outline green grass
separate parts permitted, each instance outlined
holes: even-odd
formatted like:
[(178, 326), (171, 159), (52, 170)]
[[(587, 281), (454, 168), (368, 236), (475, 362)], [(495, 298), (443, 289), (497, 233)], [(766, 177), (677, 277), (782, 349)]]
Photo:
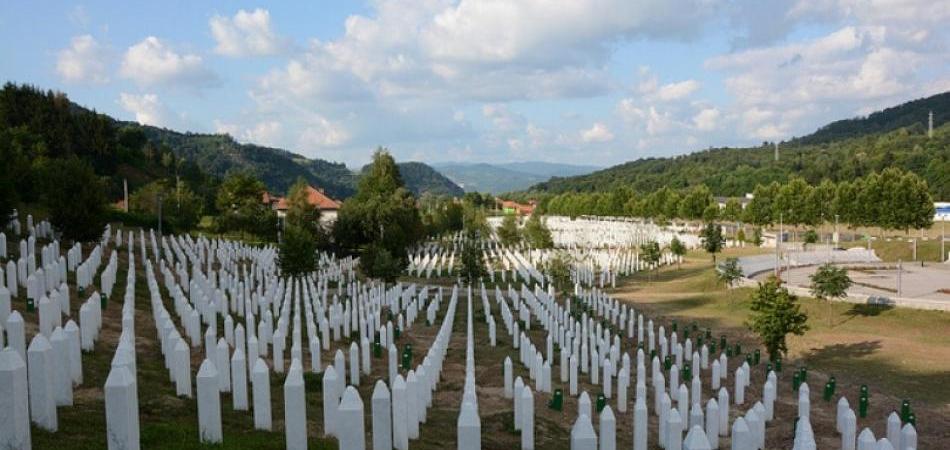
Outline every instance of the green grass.
[[(950, 378), (950, 314), (943, 312), (825, 302), (806, 297), (800, 299), (804, 311), (808, 314), (810, 330), (803, 336), (792, 336), (789, 340), (789, 359), (829, 373), (854, 375), (854, 382), (870, 383), (893, 395), (908, 396), (936, 406), (950, 403), (950, 384), (941, 381)], [(758, 340), (744, 325), (750, 313), (751, 288), (727, 289), (717, 283), (709, 262), (692, 259), (680, 270), (665, 268), (653, 282), (646, 283), (644, 274), (638, 274), (614, 291), (617, 296), (628, 299), (655, 316), (693, 321), (753, 344)]]
[[(895, 237), (888, 239), (876, 239), (871, 241), (871, 247), (875, 252), (878, 257), (887, 262), (896, 262), (900, 260), (905, 262), (914, 260), (913, 249), (913, 243), (908, 241), (908, 237)], [(923, 240), (917, 239), (917, 261), (934, 262), (940, 262), (940, 245), (939, 236), (935, 239)], [(866, 242), (848, 242), (841, 245), (848, 248), (855, 247), (866, 248)], [(950, 242), (945, 245), (945, 250), (950, 251)]]

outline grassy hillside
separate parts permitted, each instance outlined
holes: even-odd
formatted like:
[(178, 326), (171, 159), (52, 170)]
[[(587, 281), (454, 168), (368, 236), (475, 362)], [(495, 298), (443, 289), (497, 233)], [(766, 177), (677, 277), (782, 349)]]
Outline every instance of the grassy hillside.
[[(865, 118), (834, 122), (810, 135), (780, 144), (780, 161), (774, 161), (774, 149), (770, 142), (758, 147), (709, 149), (687, 155), (668, 158), (646, 158), (618, 165), (583, 176), (553, 179), (533, 186), (529, 191), (537, 193), (589, 192), (608, 191), (623, 186), (642, 192), (654, 191), (663, 187), (678, 188), (706, 184), (715, 195), (738, 196), (752, 191), (757, 184), (767, 184), (773, 181), (783, 182), (795, 175), (815, 185), (825, 178), (834, 181), (853, 179), (889, 167), (897, 167), (914, 172), (928, 181), (934, 199), (950, 199), (950, 118), (950, 93), (945, 93), (878, 112)], [(932, 140), (926, 136), (927, 113), (934, 110), (935, 131)]]

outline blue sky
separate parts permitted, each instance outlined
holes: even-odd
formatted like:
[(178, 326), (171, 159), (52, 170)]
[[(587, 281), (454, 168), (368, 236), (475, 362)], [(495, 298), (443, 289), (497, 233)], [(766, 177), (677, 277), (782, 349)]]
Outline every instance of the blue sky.
[(674, 155), (720, 145), (745, 145), (805, 134), (826, 123), (950, 89), (950, 9), (940, 2), (909, 0), (412, 0), (295, 2), (3, 2), (0, 7), (0, 78), (66, 92), (74, 101), (117, 117), (184, 131), (229, 133), (240, 141), (274, 146), (356, 167), (366, 162), (376, 146), (387, 146), (399, 159), (432, 162), (538, 160), (606, 166), (642, 157)]

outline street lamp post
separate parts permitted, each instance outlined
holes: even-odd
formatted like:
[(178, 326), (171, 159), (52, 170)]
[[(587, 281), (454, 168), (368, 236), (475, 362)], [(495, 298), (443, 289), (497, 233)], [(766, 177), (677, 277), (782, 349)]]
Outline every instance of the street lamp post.
[(838, 228), (839, 214), (835, 214), (835, 218), (834, 239), (834, 243), (835, 247), (838, 247), (839, 243), (839, 232)]
[(898, 259), (897, 270), (897, 294), (898, 298), (902, 298), (902, 261)]

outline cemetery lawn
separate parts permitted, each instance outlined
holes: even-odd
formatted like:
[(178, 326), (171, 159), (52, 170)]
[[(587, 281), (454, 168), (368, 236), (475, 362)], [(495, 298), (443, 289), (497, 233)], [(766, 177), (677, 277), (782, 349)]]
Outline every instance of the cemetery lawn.
[[(871, 247), (879, 258), (886, 262), (897, 262), (899, 259), (908, 265), (913, 259), (913, 243), (909, 242), (907, 237), (894, 238), (876, 239), (872, 241)], [(936, 239), (922, 240), (918, 239), (917, 244), (917, 260), (930, 263), (939, 261), (940, 255), (940, 243), (939, 235)], [(862, 248), (866, 248), (866, 242), (860, 241), (853, 242), (843, 242), (841, 247), (850, 248), (857, 247)], [(950, 250), (950, 242), (944, 245), (946, 250)]]
[[(944, 422), (950, 420), (950, 313), (943, 312), (825, 302), (812, 298), (802, 298), (801, 302), (811, 328), (804, 336), (791, 336), (788, 343), (789, 351), (785, 364), (789, 367), (804, 365), (827, 376), (836, 375), (840, 391), (856, 405), (857, 389), (861, 384), (868, 384), (875, 395), (877, 391), (889, 398), (887, 411), (899, 407), (901, 398), (908, 398), (917, 410), (926, 409), (941, 416)], [(653, 275), (650, 283), (642, 272), (623, 281), (610, 293), (654, 317), (677, 319), (682, 323), (697, 322), (701, 328), (711, 327), (714, 335), (725, 334), (732, 339), (740, 339), (748, 351), (759, 347), (757, 339), (744, 325), (749, 312), (751, 288), (728, 289), (717, 282), (711, 259), (705, 252), (690, 253), (680, 270), (670, 266)], [(732, 249), (718, 258), (737, 256)], [(928, 435), (925, 425), (921, 435)]]
[[(229, 394), (222, 394), (221, 401), (222, 424), (225, 440), (222, 445), (201, 444), (199, 440), (196, 399), (178, 398), (164, 365), (153, 320), (144, 270), (136, 247), (136, 353), (141, 449), (195, 449), (216, 448), (239, 449), (286, 449), (283, 425), (283, 376), (271, 374), (274, 432), (254, 430), (253, 415), (246, 411), (233, 411)], [(74, 406), (57, 408), (59, 431), (50, 433), (31, 424), (33, 448), (103, 449), (106, 445), (106, 421), (103, 389), (121, 330), (121, 313), (128, 263), (128, 250), (124, 246), (119, 253), (115, 287), (103, 314), (103, 327), (94, 352), (83, 354), (83, 384), (74, 388)], [(336, 441), (310, 435), (308, 442), (310, 449), (336, 449)], [(34, 334), (37, 321), (36, 312), (27, 312), (21, 304), (19, 310), (24, 316), (29, 336)], [(77, 318), (81, 302), (70, 277), (73, 317)], [(202, 359), (201, 351), (192, 349), (192, 372), (196, 373)], [(310, 403), (308, 408), (311, 423), (321, 417)], [(321, 394), (314, 389), (307, 399)], [(99, 286), (98, 274), (93, 285)], [(167, 294), (162, 287), (167, 306)], [(84, 255), (92, 249), (84, 248)], [(26, 301), (22, 295), (17, 301)]]

